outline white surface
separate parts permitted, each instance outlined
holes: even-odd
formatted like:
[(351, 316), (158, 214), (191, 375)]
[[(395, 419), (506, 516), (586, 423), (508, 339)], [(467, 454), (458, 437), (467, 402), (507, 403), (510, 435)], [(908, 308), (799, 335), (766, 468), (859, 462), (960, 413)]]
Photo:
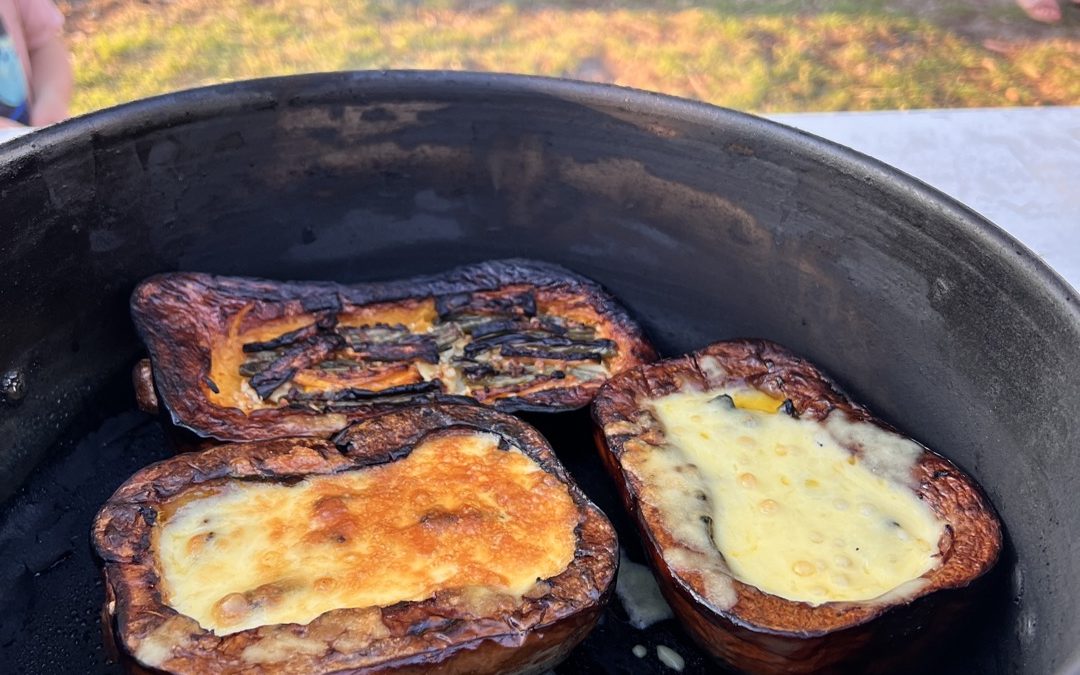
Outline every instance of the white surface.
[(0, 128), (0, 143), (21, 136), (34, 130), (32, 127), (10, 128), (4, 127), (6, 128)]
[(897, 111), (861, 113), (814, 113), (774, 115), (770, 118), (850, 147), (896, 167), (945, 192), (988, 218), (1040, 255), (1075, 288), (1080, 289), (1080, 107), (959, 110)]

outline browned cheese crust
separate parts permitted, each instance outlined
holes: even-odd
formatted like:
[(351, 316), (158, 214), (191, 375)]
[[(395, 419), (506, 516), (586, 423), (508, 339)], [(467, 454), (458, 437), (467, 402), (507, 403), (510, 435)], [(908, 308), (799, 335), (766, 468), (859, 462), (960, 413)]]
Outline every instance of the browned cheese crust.
[(465, 266), (441, 275), (350, 286), (319, 282), (293, 283), (186, 273), (164, 274), (147, 279), (134, 290), (131, 303), (133, 320), (150, 353), (157, 392), (175, 423), (202, 435), (224, 440), (250, 440), (302, 436), (328, 437), (348, 424), (405, 404), (440, 402), (478, 402), (505, 411), (558, 411), (585, 407), (610, 375), (655, 359), (655, 352), (626, 311), (597, 284), (555, 265), (527, 260), (504, 260)]
[[(119, 488), (98, 513), (92, 531), (94, 547), (102, 560), (107, 600), (103, 613), (105, 627), (132, 669), (147, 669), (131, 657), (149, 643), (168, 650), (161, 671), (180, 673), (442, 672), (447, 673), (542, 672), (562, 659), (591, 629), (608, 599), (617, 566), (617, 539), (609, 522), (572, 481), (538, 431), (511, 416), (475, 406), (437, 405), (404, 409), (362, 422), (341, 433), (335, 443), (307, 438), (221, 445), (203, 452), (180, 455), (141, 470)], [(188, 491), (223, 481), (290, 481), (404, 459), (421, 440), (450, 430), (474, 430), (498, 434), (567, 487), (579, 517), (573, 559), (564, 571), (538, 583), (524, 598), (495, 594), (478, 603), (452, 588), (423, 601), (324, 612), (308, 624), (268, 625), (219, 636), (171, 608), (158, 591), (160, 572), (151, 541), (154, 525), (167, 502)], [(262, 657), (254, 664), (242, 656), (255, 645)]]
[[(604, 463), (619, 485), (626, 507), (633, 514), (664, 592), (680, 621), (709, 652), (748, 672), (817, 672), (825, 670), (888, 670), (891, 655), (902, 649), (894, 635), (911, 631), (910, 621), (927, 622), (934, 601), (950, 594), (938, 592), (965, 588), (987, 573), (998, 560), (1002, 544), (1001, 524), (979, 486), (948, 460), (926, 448), (914, 468), (917, 495), (947, 524), (940, 546), (941, 563), (922, 576), (928, 583), (913, 595), (890, 603), (831, 602), (816, 606), (774, 596), (732, 578), (738, 602), (727, 611), (707, 603), (703, 578), (690, 572), (675, 576), (665, 563), (662, 551), (676, 543), (654, 507), (641, 501), (642, 485), (619, 464), (624, 451), (638, 443), (656, 447), (665, 444), (663, 428), (642, 402), (689, 388), (708, 391), (734, 385), (750, 386), (780, 400), (789, 399), (800, 418), (822, 420), (833, 410), (843, 411), (853, 420), (871, 422), (891, 431), (896, 431), (871, 415), (866, 408), (850, 400), (816, 367), (774, 343), (762, 340), (736, 340), (716, 343), (692, 354), (636, 368), (608, 381), (594, 400), (593, 415), (598, 426), (597, 441)], [(723, 371), (709, 366), (718, 362)]]

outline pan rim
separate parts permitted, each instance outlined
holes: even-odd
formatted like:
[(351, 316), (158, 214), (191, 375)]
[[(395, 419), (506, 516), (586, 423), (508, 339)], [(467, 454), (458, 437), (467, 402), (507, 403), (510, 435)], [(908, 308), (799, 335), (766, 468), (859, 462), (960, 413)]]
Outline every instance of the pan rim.
[(167, 93), (84, 114), (0, 144), (0, 184), (20, 164), (110, 137), (120, 130), (129, 134), (133, 127), (143, 131), (189, 123), (235, 112), (347, 100), (387, 94), (431, 93), (440, 88), (459, 96), (469, 90), (494, 96), (541, 95), (590, 106), (683, 121), (721, 129), (734, 129), (781, 143), (813, 160), (848, 175), (858, 176), (878, 190), (888, 191), (962, 228), (964, 234), (983, 250), (993, 252), (1000, 262), (1051, 293), (1055, 304), (1074, 329), (1080, 334), (1080, 293), (1024, 243), (960, 201), (899, 169), (846, 146), (767, 118), (694, 100), (616, 85), (539, 76), (489, 72), (434, 70), (357, 70), (310, 73), (243, 80)]

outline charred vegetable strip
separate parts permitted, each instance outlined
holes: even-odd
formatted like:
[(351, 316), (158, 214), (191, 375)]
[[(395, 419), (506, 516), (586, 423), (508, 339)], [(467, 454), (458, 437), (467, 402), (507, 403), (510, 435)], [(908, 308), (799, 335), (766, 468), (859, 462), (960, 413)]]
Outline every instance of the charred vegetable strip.
[(265, 351), (251, 354), (241, 365), (239, 371), (242, 376), (249, 378), (264, 370), (277, 359), (281, 354), (277, 351)]
[(308, 340), (316, 336), (319, 332), (319, 328), (316, 322), (286, 333), (270, 340), (258, 342), (245, 343), (242, 348), (245, 353), (255, 353), (275, 350), (292, 345), (296, 343)]
[(529, 388), (540, 386), (546, 383), (562, 380), (566, 377), (566, 372), (559, 370), (555, 370), (542, 375), (530, 374), (522, 376), (500, 375), (484, 378), (478, 381), (488, 393), (506, 393), (517, 392)]
[(382, 362), (403, 361), (422, 361), (428, 363), (437, 363), (439, 359), (439, 350), (435, 339), (431, 336), (410, 336), (406, 339), (395, 343), (352, 343), (352, 348), (360, 359)]
[(323, 360), (342, 346), (341, 337), (325, 334), (314, 337), (292, 346), (263, 370), (251, 377), (250, 383), (261, 398), (266, 399), (280, 386), (293, 377), (297, 371)]
[[(348, 381), (348, 386), (342, 389), (307, 392), (293, 388), (282, 397), (290, 406), (320, 412), (333, 412), (370, 406), (376, 403), (388, 403), (420, 402), (422, 394), (430, 394), (442, 391), (442, 383), (438, 380), (411, 379), (418, 375), (410, 365), (396, 367), (363, 373)], [(307, 384), (306, 380), (298, 377), (296, 381), (300, 384)]]
[(528, 291), (499, 295), (481, 292), (477, 293), (460, 293), (436, 298), (436, 309), (441, 319), (451, 319), (459, 315), (505, 315), (530, 317), (537, 315), (537, 307), (534, 294)]
[(441, 383), (438, 379), (405, 385), (394, 386), (379, 390), (370, 390), (353, 388), (345, 389), (330, 393), (310, 394), (294, 391), (290, 391), (287, 397), (291, 400), (300, 401), (322, 400), (329, 401), (347, 401), (364, 400), (378, 397), (382, 395), (395, 395), (409, 393), (422, 393), (441, 389)]
[(481, 320), (478, 322), (462, 322), (459, 318), (458, 323), (465, 332), (475, 339), (479, 339), (488, 336), (509, 333), (524, 329), (527, 325), (511, 319), (501, 319)]
[(523, 331), (519, 333), (506, 333), (489, 335), (481, 339), (473, 340), (464, 347), (464, 354), (466, 358), (473, 358), (479, 353), (490, 350), (505, 344), (537, 341), (547, 339), (560, 339), (550, 334), (538, 331)]
[(501, 355), (572, 361), (590, 361), (601, 362), (604, 356), (611, 354), (615, 348), (614, 342), (607, 340), (585, 341), (578, 342), (566, 338), (555, 337), (551, 338), (543, 338), (535, 342), (512, 344), (504, 344), (500, 350)]

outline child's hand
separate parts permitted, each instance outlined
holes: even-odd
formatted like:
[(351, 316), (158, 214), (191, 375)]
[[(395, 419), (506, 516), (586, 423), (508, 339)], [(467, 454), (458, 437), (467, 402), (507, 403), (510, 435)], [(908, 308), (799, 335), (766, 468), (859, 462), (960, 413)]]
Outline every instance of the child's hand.
[(0, 129), (15, 128), (24, 128), (24, 125), (12, 120), (6, 118), (0, 117)]

